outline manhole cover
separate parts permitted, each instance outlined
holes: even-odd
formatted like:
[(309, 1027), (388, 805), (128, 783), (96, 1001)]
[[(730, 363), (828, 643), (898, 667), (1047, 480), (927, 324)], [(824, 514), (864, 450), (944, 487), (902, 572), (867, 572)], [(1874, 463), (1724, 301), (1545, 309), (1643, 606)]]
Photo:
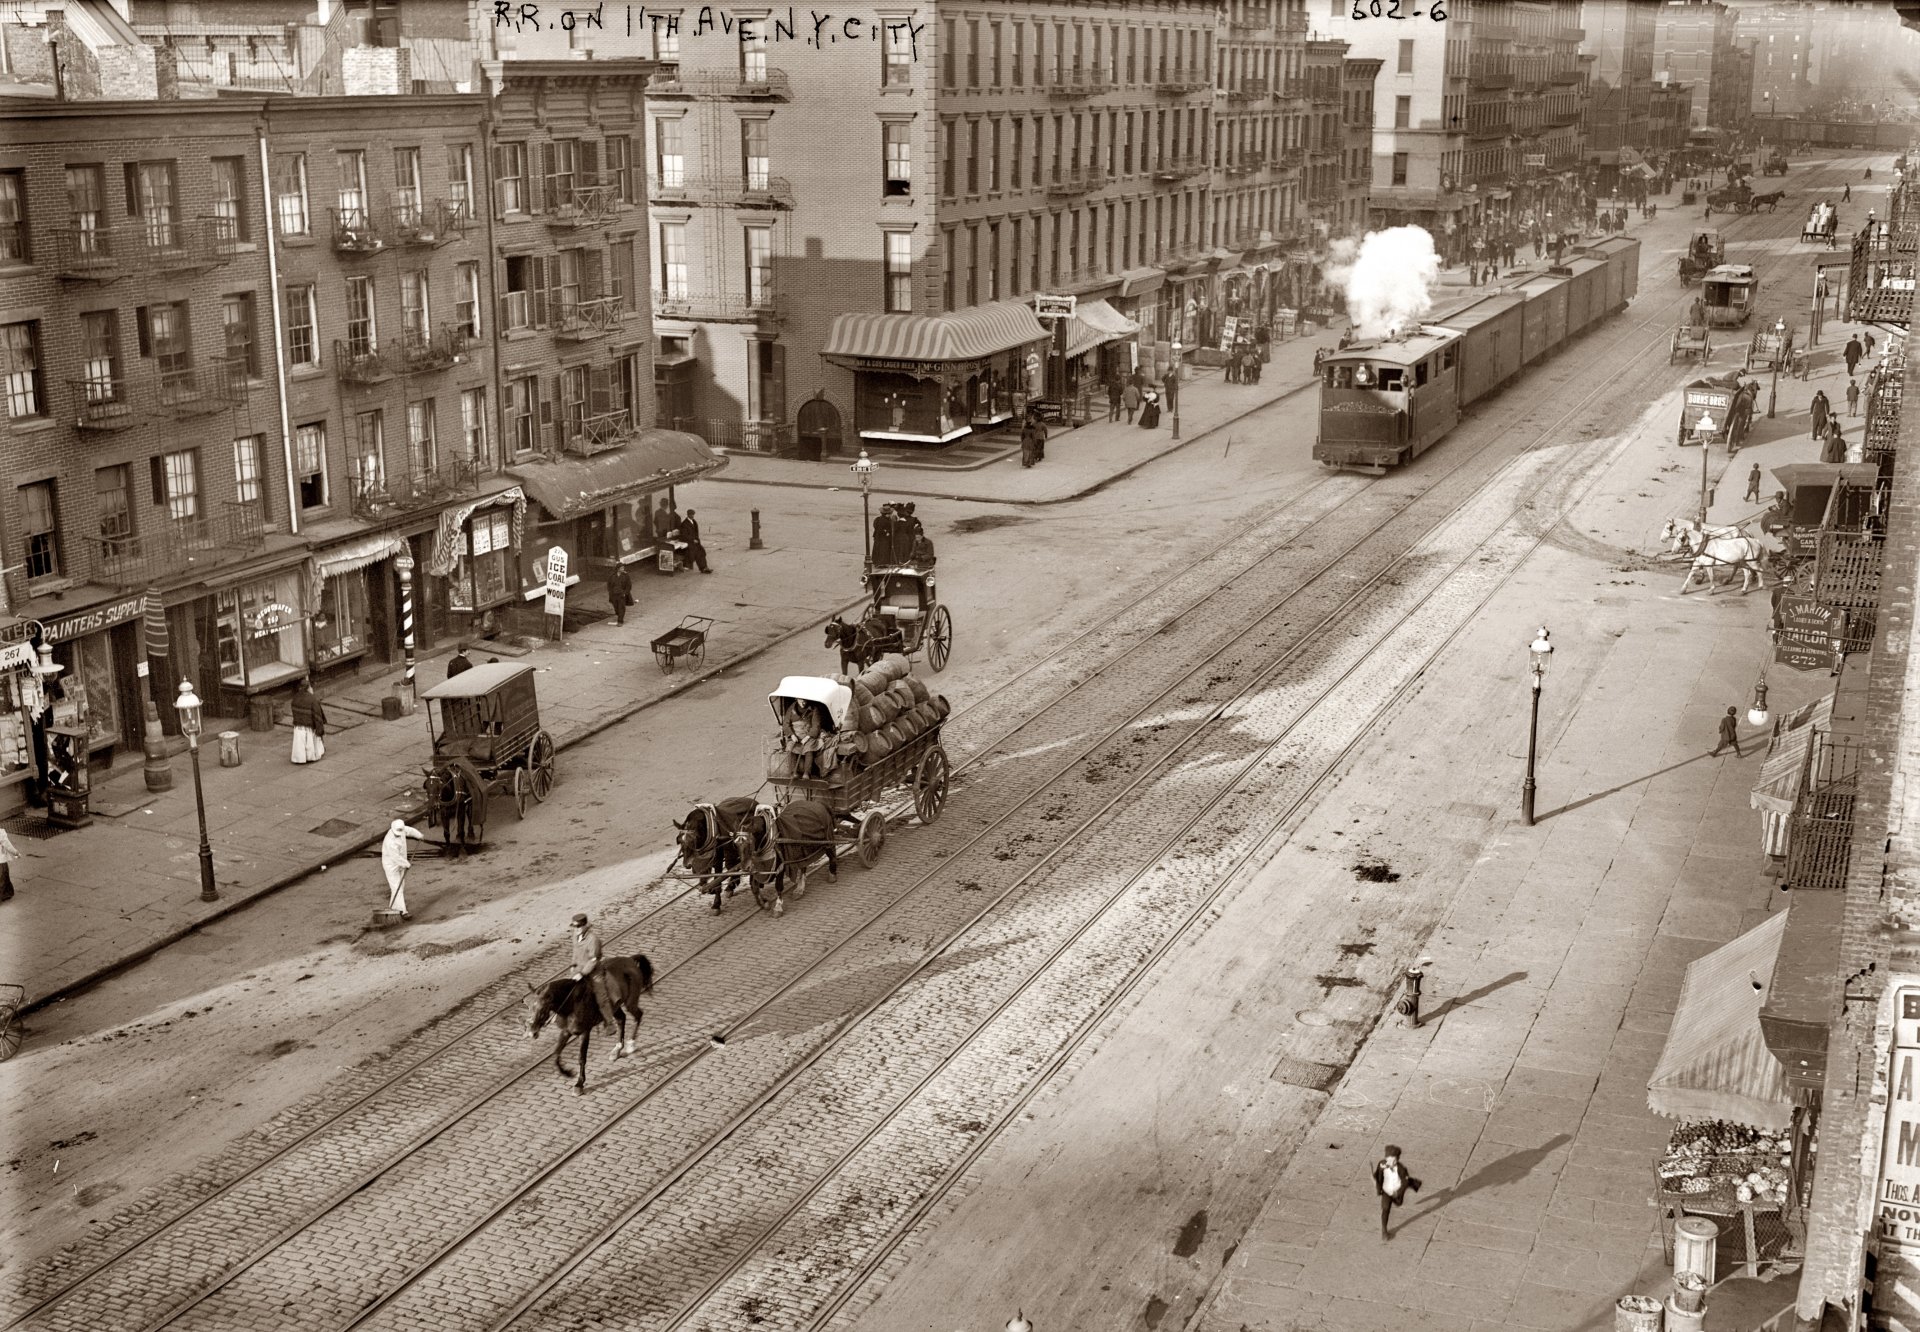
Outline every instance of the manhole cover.
[(342, 837), (357, 830), (357, 825), (338, 818), (332, 818), (310, 830), (312, 835), (329, 839)]
[(1338, 1082), (1344, 1071), (1344, 1065), (1305, 1060), (1289, 1056), (1281, 1059), (1270, 1075), (1272, 1080), (1326, 1094)]
[(1302, 1010), (1296, 1013), (1296, 1020), (1304, 1025), (1322, 1027), (1331, 1025), (1332, 1019), (1326, 1014), (1319, 1010)]

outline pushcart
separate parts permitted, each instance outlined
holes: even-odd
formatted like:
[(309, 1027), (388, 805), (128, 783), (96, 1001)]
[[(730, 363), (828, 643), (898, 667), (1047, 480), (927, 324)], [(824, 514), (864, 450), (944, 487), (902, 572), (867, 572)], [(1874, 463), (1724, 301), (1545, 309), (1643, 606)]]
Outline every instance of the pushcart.
[(661, 672), (671, 674), (676, 668), (677, 662), (683, 658), (703, 664), (708, 632), (715, 622), (714, 618), (688, 614), (675, 629), (651, 640), (651, 647)]

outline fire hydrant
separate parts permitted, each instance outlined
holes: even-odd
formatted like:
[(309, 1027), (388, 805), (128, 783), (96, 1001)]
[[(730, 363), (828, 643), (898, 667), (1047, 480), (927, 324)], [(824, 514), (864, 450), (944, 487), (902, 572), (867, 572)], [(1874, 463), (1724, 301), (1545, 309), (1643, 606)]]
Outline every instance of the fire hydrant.
[(1421, 1022), (1420, 1007), (1425, 968), (1431, 964), (1431, 958), (1422, 957), (1419, 961), (1407, 968), (1404, 974), (1402, 995), (1396, 1007), (1410, 1028), (1418, 1028)]

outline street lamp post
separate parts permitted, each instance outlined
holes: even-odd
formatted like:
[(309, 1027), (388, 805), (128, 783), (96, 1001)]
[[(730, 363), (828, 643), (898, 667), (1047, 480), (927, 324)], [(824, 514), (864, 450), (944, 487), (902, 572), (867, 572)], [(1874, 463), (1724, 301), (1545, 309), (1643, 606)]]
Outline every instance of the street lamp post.
[(1775, 416), (1778, 380), (1781, 361), (1785, 354), (1785, 340), (1786, 326), (1783, 318), (1778, 318), (1775, 325), (1776, 344), (1769, 390), (1769, 399), (1766, 416), (1772, 420)]
[(200, 838), (198, 851), (200, 878), (200, 900), (207, 902), (218, 900), (204, 802), (198, 744), (202, 728), (201, 703), (189, 682), (183, 681), (180, 685), (176, 702), (182, 732), (187, 738), (191, 759)]
[(1181, 439), (1181, 430), (1179, 408), (1179, 385), (1182, 350), (1182, 343), (1176, 338), (1171, 344), (1171, 362), (1167, 382), (1169, 390), (1169, 410), (1171, 414), (1171, 437), (1175, 440)]
[(1542, 627), (1529, 647), (1531, 705), (1527, 765), (1523, 788), (1522, 805), (1523, 820), (1527, 826), (1535, 825), (1536, 759), (1539, 704), (1544, 671), (1553, 649), (1547, 628)]
[(873, 462), (866, 451), (862, 449), (857, 460), (850, 465), (850, 470), (859, 477), (863, 503), (863, 538), (864, 564), (871, 567), (870, 483), (872, 475), (877, 469), (877, 464)]

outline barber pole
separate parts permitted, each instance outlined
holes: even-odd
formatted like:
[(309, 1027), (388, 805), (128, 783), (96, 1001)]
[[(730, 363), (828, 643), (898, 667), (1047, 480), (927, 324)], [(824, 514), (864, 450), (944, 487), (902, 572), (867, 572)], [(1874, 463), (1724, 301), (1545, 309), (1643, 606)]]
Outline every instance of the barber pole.
[(397, 691), (405, 709), (411, 710), (415, 703), (416, 662), (413, 599), (413, 572), (416, 564), (409, 551), (403, 550), (394, 557), (394, 564), (400, 578), (400, 620), (404, 662), (403, 679)]

